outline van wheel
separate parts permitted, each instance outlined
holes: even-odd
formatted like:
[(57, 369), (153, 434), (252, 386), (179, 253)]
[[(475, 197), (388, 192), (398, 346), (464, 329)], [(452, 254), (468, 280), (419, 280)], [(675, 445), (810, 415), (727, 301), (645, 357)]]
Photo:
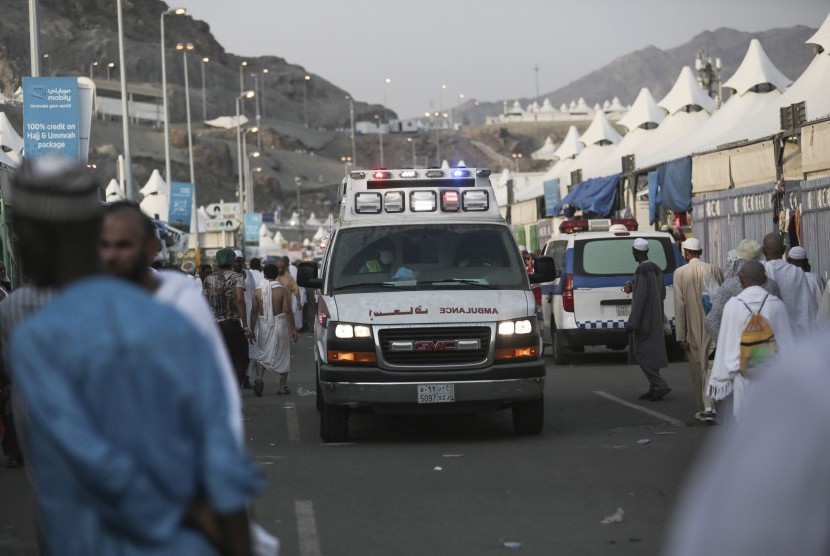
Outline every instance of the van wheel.
[(348, 439), (348, 421), (350, 412), (348, 407), (323, 403), (321, 404), (320, 421), (320, 435), (324, 442), (342, 442)]
[(566, 365), (570, 363), (571, 359), (571, 352), (564, 339), (563, 334), (559, 331), (552, 332), (553, 338), (552, 346), (554, 361), (557, 365)]
[(319, 413), (322, 413), (323, 402), (322, 397), (322, 389), (318, 378), (316, 381), (316, 408)]
[(513, 423), (515, 432), (524, 435), (533, 435), (541, 433), (544, 425), (544, 397), (534, 400), (517, 402), (512, 405)]

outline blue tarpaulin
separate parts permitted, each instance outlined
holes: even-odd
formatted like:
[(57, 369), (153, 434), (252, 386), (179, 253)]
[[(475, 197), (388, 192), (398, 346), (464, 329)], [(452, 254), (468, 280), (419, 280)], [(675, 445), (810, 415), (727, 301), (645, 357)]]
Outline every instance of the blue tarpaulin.
[(675, 212), (686, 212), (691, 211), (691, 203), (692, 185), (691, 181), (692, 171), (692, 165), (691, 156), (665, 163), (659, 169), (660, 175), (659, 179), (660, 187), (660, 202), (665, 209)]
[(560, 182), (559, 178), (554, 178), (553, 180), (543, 181), (545, 210), (545, 215), (549, 217), (554, 215), (554, 211), (556, 204), (561, 200), (560, 189)]
[(585, 181), (576, 186), (567, 196), (556, 204), (553, 211), (553, 216), (558, 216), (561, 212), (562, 207), (567, 204), (580, 209), (585, 213), (590, 213), (605, 216), (611, 213), (614, 205), (614, 201), (620, 181), (621, 174), (599, 178), (593, 178)]
[(659, 170), (655, 170), (648, 173), (648, 184), (649, 206), (649, 223), (654, 225), (657, 221), (659, 216), (658, 214), (661, 203), (659, 185), (659, 178), (660, 174)]

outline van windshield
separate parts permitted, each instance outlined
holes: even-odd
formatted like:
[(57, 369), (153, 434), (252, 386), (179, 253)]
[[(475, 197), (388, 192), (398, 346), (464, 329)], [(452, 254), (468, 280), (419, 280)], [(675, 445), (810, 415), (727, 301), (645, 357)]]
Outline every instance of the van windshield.
[(387, 226), (341, 229), (335, 237), (329, 274), (331, 290), (379, 291), (391, 288), (412, 289), (528, 289), (528, 277), (513, 238), (506, 226), (467, 224), (446, 225), (431, 225)]
[[(624, 275), (629, 276), (634, 274), (638, 265), (632, 255), (633, 242), (635, 238), (617, 237), (604, 239), (594, 239), (576, 242), (575, 271), (578, 275), (587, 276), (617, 276)], [(668, 238), (651, 237), (647, 239), (649, 243), (648, 259), (656, 264), (666, 273), (672, 273), (676, 267), (676, 262), (673, 251), (672, 241)]]

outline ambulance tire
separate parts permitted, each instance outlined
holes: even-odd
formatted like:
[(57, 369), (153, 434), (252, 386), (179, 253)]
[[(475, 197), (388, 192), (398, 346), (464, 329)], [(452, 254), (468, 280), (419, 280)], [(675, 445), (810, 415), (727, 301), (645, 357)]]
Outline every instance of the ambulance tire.
[(320, 434), (323, 441), (329, 443), (346, 441), (348, 437), (348, 423), (350, 411), (348, 407), (322, 403), (320, 415)]
[(544, 425), (544, 397), (534, 400), (517, 402), (512, 405), (513, 423), (515, 432), (522, 435), (533, 435), (540, 434)]
[(552, 331), (553, 338), (552, 347), (554, 362), (558, 365), (568, 365), (571, 361), (571, 352), (570, 347), (566, 344), (563, 333), (559, 331)]
[(322, 389), (318, 378), (316, 382), (316, 408), (319, 413), (322, 413), (323, 402), (322, 397)]

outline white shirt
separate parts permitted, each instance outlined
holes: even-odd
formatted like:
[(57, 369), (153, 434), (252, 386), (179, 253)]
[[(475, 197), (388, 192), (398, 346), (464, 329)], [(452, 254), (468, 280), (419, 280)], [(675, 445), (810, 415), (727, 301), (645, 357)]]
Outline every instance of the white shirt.
[(781, 299), (784, 303), (790, 316), (794, 336), (801, 337), (807, 335), (813, 330), (816, 319), (818, 308), (821, 298), (816, 296), (803, 270), (781, 259), (777, 259), (765, 262), (766, 275), (778, 283), (781, 293)]
[(177, 309), (193, 324), (203, 332), (215, 350), (215, 357), (222, 371), (223, 380), (227, 389), (229, 405), (229, 417), (231, 428), (237, 435), (238, 439), (242, 442), (242, 420), (237, 381), (233, 367), (222, 336), (214, 318), (213, 313), (205, 297), (200, 290), (195, 288), (193, 280), (178, 272), (172, 271), (161, 271), (154, 276), (160, 280), (160, 285), (154, 294), (156, 299)]

